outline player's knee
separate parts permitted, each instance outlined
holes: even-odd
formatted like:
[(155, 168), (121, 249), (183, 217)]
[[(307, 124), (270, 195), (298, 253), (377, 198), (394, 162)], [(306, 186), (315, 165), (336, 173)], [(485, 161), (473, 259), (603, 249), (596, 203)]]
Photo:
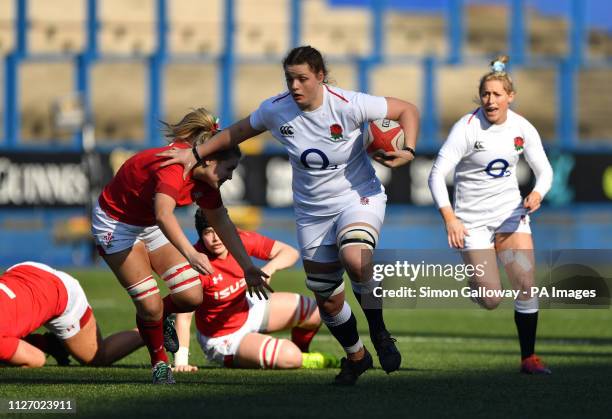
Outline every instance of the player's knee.
[(132, 299), (137, 308), (139, 317), (145, 320), (156, 320), (159, 316), (162, 309), (161, 300), (157, 296), (159, 293), (159, 289), (155, 280), (151, 275), (130, 286), (126, 287), (126, 290)]
[(311, 273), (307, 274), (306, 282), (306, 287), (325, 300), (327, 300), (344, 291), (344, 285), (343, 276), (344, 270), (340, 270), (329, 273)]
[(259, 364), (262, 369), (300, 368), (301, 364), (301, 354), (299, 359), (295, 357), (298, 354), (293, 352), (291, 346), (293, 346), (299, 353), (299, 349), (291, 342), (285, 339), (279, 339), (269, 336), (263, 341), (259, 349)]
[(203, 301), (203, 294), (200, 287), (193, 287), (178, 293), (172, 294), (171, 298), (176, 305), (186, 312), (189, 311), (194, 311), (197, 307), (201, 305)]
[[(191, 302), (196, 306), (202, 303), (201, 283), (198, 272), (193, 269), (187, 262), (178, 264), (170, 268), (165, 272), (161, 276), (172, 295), (185, 295), (186, 303)], [(199, 292), (187, 292), (192, 290), (195, 286)]]
[(301, 295), (297, 295), (297, 306), (295, 312), (294, 318), (294, 322), (293, 322), (295, 326), (306, 327), (308, 326), (317, 327), (321, 322), (317, 305), (316, 301), (312, 298), (305, 296)]
[(302, 354), (298, 347), (292, 342), (288, 340), (284, 339), (280, 339), (279, 344), (282, 344), (281, 349), (278, 360), (276, 366), (277, 369), (293, 369), (300, 368), (302, 364)]
[(478, 299), (477, 303), (482, 307), (488, 310), (492, 310), (496, 309), (499, 305), (501, 303), (502, 299), (501, 297), (483, 297)]

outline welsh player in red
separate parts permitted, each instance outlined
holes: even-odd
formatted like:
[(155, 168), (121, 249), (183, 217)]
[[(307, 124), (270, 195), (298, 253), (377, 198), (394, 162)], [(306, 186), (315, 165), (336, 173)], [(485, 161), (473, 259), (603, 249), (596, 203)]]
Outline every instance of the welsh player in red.
[(10, 268), (0, 276), (0, 361), (14, 366), (31, 367), (42, 367), (46, 361), (45, 352), (51, 352), (49, 347), (56, 341), (40, 334), (32, 334), (35, 330), (44, 325), (62, 344), (61, 349), (65, 350), (82, 364), (96, 366), (110, 365), (142, 346), (142, 341), (137, 331), (128, 331), (120, 332), (103, 339), (90, 306), (83, 290), (76, 279), (64, 272), (56, 270), (44, 264), (32, 262), (24, 262)]
[[(238, 147), (218, 153), (204, 160), (199, 160), (190, 175), (183, 179), (183, 166), (177, 165), (160, 168), (162, 158), (155, 155), (173, 146), (188, 149), (207, 140), (217, 131), (217, 119), (203, 107), (189, 113), (177, 124), (166, 124), (166, 136), (173, 141), (169, 146), (142, 151), (127, 160), (101, 194), (92, 217), (92, 232), (102, 256), (133, 300), (137, 311), (136, 322), (141, 335), (150, 353), (154, 384), (175, 384), (164, 347), (173, 352), (179, 348), (172, 322), (163, 322), (171, 313), (192, 311), (202, 303), (202, 289), (198, 273), (208, 274), (212, 272), (208, 258), (194, 248), (184, 234), (173, 212), (175, 207), (188, 205), (195, 202), (201, 207), (245, 272), (245, 281), (260, 299), (265, 297), (264, 287), (269, 288), (264, 279), (266, 274), (252, 264), (222, 202), (219, 188), (223, 182), (231, 178), (233, 170), (237, 167), (241, 154)], [(164, 280), (171, 293), (162, 300), (152, 270)]]
[[(195, 311), (198, 340), (208, 359), (229, 367), (252, 368), (320, 368), (339, 364), (338, 360), (330, 355), (318, 353), (308, 353), (309, 344), (321, 326), (321, 319), (314, 299), (294, 293), (276, 292), (267, 300), (251, 299), (246, 292), (246, 285), (242, 270), (233, 256), (222, 242), (202, 211), (197, 211), (195, 219), (199, 239), (194, 248), (207, 255), (213, 268), (213, 274), (201, 276), (204, 293), (204, 301)], [(271, 277), (276, 271), (294, 265), (299, 257), (298, 251), (285, 243), (273, 240), (254, 232), (240, 230), (239, 235), (249, 255), (268, 262), (261, 269)], [(177, 330), (181, 346), (175, 356), (175, 371), (194, 371), (198, 368), (188, 364), (188, 351), (192, 313), (177, 314)], [(266, 333), (291, 329), (291, 340), (274, 338)]]

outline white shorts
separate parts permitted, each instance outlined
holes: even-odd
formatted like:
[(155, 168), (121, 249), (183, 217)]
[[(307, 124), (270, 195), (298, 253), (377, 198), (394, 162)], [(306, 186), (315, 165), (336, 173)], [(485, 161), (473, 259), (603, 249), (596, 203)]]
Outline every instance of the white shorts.
[(337, 235), (340, 230), (349, 224), (358, 223), (364, 223), (373, 227), (376, 231), (380, 232), (384, 220), (387, 198), (386, 193), (382, 192), (372, 196), (362, 197), (353, 204), (349, 205), (340, 213), (329, 216), (316, 216), (304, 214), (296, 214), (296, 218), (298, 241), (303, 259), (323, 263), (334, 262), (338, 261)]
[(96, 245), (106, 254), (110, 254), (117, 253), (130, 248), (135, 244), (140, 241), (144, 243), (148, 251), (151, 252), (163, 246), (169, 242), (161, 230), (157, 225), (144, 227), (123, 223), (108, 216), (100, 207), (98, 203), (93, 211), (92, 218), (92, 231)]
[(265, 332), (268, 324), (269, 306), (269, 300), (261, 300), (256, 296), (251, 297), (247, 295), (247, 300), (249, 304), (249, 310), (247, 319), (241, 328), (233, 333), (221, 336), (211, 337), (203, 336), (198, 330), (197, 335), (198, 341), (206, 357), (210, 361), (216, 362), (223, 365), (227, 357), (234, 357), (242, 340), (247, 334), (254, 333)]
[(81, 328), (80, 322), (86, 312), (90, 307), (85, 294), (78, 281), (73, 277), (62, 271), (56, 270), (44, 264), (33, 262), (27, 262), (12, 266), (30, 265), (42, 270), (49, 272), (61, 280), (67, 292), (67, 302), (66, 307), (63, 313), (44, 324), (45, 327), (59, 338), (65, 340), (77, 334)]
[(515, 210), (507, 217), (503, 217), (495, 221), (482, 226), (472, 228), (468, 228), (469, 236), (465, 236), (464, 249), (489, 249), (494, 247), (495, 239), (495, 234), (500, 233), (524, 233), (531, 234), (530, 223), (530, 217), (526, 214), (524, 210)]

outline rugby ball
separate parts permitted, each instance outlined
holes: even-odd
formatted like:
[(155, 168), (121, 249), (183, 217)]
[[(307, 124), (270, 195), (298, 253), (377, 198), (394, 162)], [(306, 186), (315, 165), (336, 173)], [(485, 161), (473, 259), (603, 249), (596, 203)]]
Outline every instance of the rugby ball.
[(364, 134), (364, 145), (368, 154), (372, 155), (379, 151), (384, 151), (386, 152), (402, 150), (404, 147), (404, 133), (398, 122), (387, 119), (379, 119), (369, 123)]

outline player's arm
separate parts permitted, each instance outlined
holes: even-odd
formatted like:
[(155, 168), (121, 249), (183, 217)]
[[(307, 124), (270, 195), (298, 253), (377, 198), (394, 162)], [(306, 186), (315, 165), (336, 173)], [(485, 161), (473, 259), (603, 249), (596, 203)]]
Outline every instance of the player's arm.
[(428, 184), (434, 201), (440, 212), (445, 224), (449, 246), (455, 248), (463, 248), (465, 235), (470, 235), (463, 224), (456, 216), (451, 205), (445, 180), (448, 174), (451, 173), (468, 150), (465, 129), (462, 121), (458, 121), (453, 128), (447, 140), (438, 155), (432, 167), (428, 181)]
[(193, 311), (189, 313), (177, 313), (175, 326), (179, 341), (179, 349), (174, 356), (174, 366), (173, 371), (178, 372), (194, 372), (198, 370), (197, 366), (191, 365), (189, 363), (190, 330), (193, 315)]
[(210, 209), (202, 208), (206, 217), (228, 250), (233, 256), (243, 270), (250, 295), (254, 292), (260, 298), (267, 298), (264, 288), (273, 291), (265, 280), (269, 276), (264, 272), (255, 266), (248, 254), (236, 230), (235, 226), (229, 217), (224, 206), (214, 209)]
[(536, 129), (530, 126), (527, 132), (527, 137), (525, 142), (524, 153), (525, 158), (530, 167), (533, 171), (536, 178), (536, 183), (531, 193), (524, 200), (524, 206), (530, 214), (535, 211), (540, 207), (542, 199), (549, 190), (552, 184), (553, 178), (553, 170), (544, 151), (540, 137)]
[(414, 104), (392, 97), (386, 97), (387, 105), (387, 110), (386, 119), (396, 120), (401, 126), (404, 133), (404, 141), (406, 149), (399, 151), (387, 152), (382, 156), (374, 156), (376, 160), (388, 167), (397, 167), (405, 164), (414, 159), (419, 129), (419, 113), (418, 109)]
[(204, 254), (197, 251), (186, 237), (174, 214), (176, 203), (172, 197), (163, 193), (155, 193), (154, 205), (155, 215), (157, 224), (168, 239), (187, 260), (194, 269), (203, 274), (209, 274), (213, 272), (212, 268), (208, 259)]
[[(271, 277), (276, 271), (293, 266), (299, 258), (299, 253), (297, 249), (281, 241), (275, 241), (269, 256), (268, 261), (261, 269)], [(269, 283), (270, 278), (266, 279)]]
[(170, 165), (178, 163), (184, 166), (184, 178), (190, 170), (194, 168), (197, 162), (194, 152), (198, 154), (201, 159), (218, 151), (228, 149), (241, 143), (246, 140), (255, 136), (263, 132), (252, 127), (250, 121), (250, 117), (246, 117), (227, 128), (219, 132), (207, 141), (191, 149), (180, 149), (174, 148), (158, 153), (157, 156), (169, 157), (169, 159), (161, 163), (160, 167), (164, 167)]
[(5, 357), (0, 357), (0, 361), (4, 361), (11, 365), (32, 368), (36, 368), (44, 366), (46, 361), (46, 355), (41, 350), (21, 339), (2, 337), (0, 340), (0, 348), (15, 347), (15, 339), (17, 342), (17, 346), (12, 356), (7, 357), (7, 359), (1, 359)]

